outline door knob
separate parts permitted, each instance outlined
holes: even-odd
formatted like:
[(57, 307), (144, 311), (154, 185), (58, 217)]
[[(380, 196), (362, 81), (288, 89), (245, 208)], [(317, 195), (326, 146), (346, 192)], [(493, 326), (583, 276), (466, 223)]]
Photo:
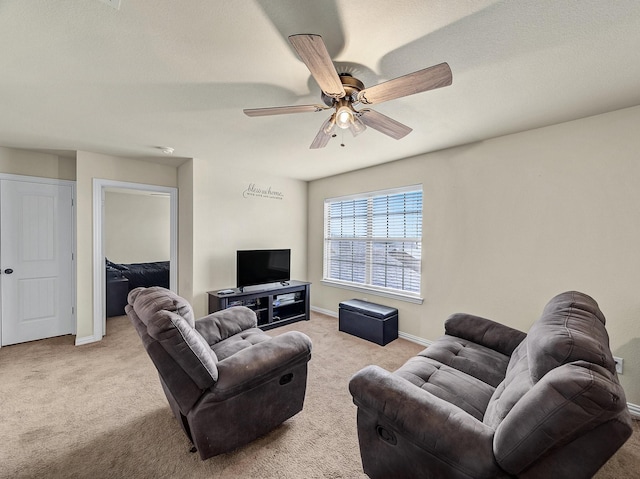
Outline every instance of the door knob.
[(12, 269), (8, 268), (10, 269), (5, 269), (4, 272), (6, 274), (11, 274), (13, 273), (13, 269)]

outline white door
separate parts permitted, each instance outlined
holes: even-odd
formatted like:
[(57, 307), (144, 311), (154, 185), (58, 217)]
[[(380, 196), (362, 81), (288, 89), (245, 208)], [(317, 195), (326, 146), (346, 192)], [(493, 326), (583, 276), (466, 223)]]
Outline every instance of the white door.
[(36, 183), (26, 181), (0, 180), (0, 277), (1, 299), (1, 344), (6, 345), (74, 333), (72, 252), (73, 248), (72, 187), (67, 185)]

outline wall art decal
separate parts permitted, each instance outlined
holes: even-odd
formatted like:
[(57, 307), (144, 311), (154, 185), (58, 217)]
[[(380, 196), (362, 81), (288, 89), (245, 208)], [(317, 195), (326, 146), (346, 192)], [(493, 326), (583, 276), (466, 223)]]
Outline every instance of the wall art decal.
[(257, 185), (254, 183), (250, 183), (247, 188), (243, 192), (243, 198), (258, 198), (275, 199), (280, 200), (284, 199), (284, 193), (273, 189), (269, 186), (265, 187)]

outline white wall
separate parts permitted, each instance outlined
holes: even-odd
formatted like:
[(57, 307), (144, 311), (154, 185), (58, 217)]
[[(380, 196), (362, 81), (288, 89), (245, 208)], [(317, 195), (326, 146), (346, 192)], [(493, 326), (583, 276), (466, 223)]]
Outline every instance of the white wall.
[[(180, 212), (185, 215), (184, 222), (192, 222), (192, 263), (188, 265), (180, 245), (180, 273), (192, 278), (191, 299), (196, 317), (207, 313), (208, 298), (206, 292), (236, 286), (236, 250), (243, 249), (291, 248), (292, 252), (291, 263), (291, 279), (305, 280), (307, 275), (306, 261), (307, 257), (307, 182), (260, 174), (253, 171), (236, 169), (227, 162), (223, 165), (214, 159), (195, 159), (179, 168)], [(192, 203), (188, 205), (183, 204), (183, 198), (188, 197), (189, 188), (192, 190)], [(180, 285), (180, 294), (187, 297), (187, 288), (183, 289)]]
[(422, 289), (425, 304), (417, 305), (378, 297), (378, 302), (399, 307), (400, 331), (429, 340), (437, 339), (443, 332), (443, 322), (450, 313), (465, 311), (488, 317), (526, 331), (552, 296), (565, 290), (580, 290), (595, 297), (605, 314), (613, 353), (625, 359), (625, 371), (620, 378), (630, 402), (640, 405), (640, 255), (637, 251), (640, 244), (640, 162), (638, 158), (640, 143), (637, 126), (640, 122), (640, 106), (602, 115), (441, 151), (312, 182), (309, 186), (309, 244), (308, 279), (314, 283), (312, 303), (316, 307), (336, 312), (341, 300), (364, 295), (345, 290), (321, 285), (322, 273), (323, 199), (327, 197), (420, 183), (424, 189)]
[(170, 257), (170, 205), (169, 196), (160, 196), (148, 194), (137, 194), (133, 192), (113, 191), (106, 191), (105, 196), (104, 223), (104, 240), (105, 256), (111, 261), (118, 263), (136, 263), (162, 261), (168, 261)]

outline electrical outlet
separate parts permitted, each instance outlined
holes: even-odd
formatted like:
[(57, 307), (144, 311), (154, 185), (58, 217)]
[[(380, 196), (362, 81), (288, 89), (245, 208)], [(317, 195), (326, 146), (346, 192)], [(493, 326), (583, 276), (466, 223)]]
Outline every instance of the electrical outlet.
[(623, 358), (617, 357), (612, 358), (614, 359), (616, 368), (616, 372), (619, 374), (623, 374)]

